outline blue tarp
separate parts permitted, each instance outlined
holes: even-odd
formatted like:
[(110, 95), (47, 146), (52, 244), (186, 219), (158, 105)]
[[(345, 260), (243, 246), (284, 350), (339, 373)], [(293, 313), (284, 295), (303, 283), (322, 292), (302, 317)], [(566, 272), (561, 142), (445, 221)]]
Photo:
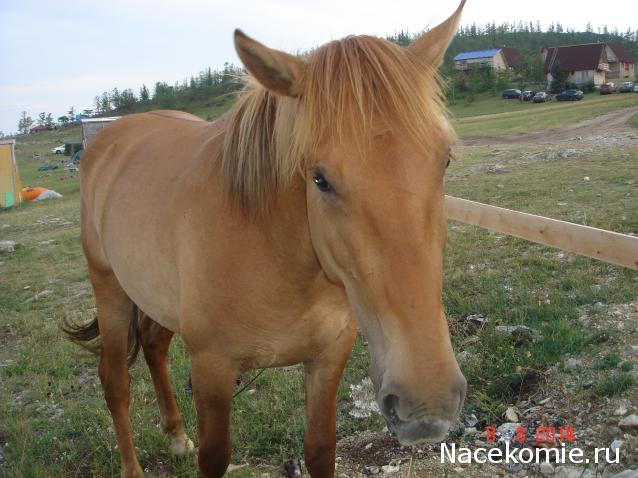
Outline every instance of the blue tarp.
[(83, 149), (80, 149), (73, 155), (72, 160), (73, 163), (80, 163), (81, 158), (83, 154)]
[(497, 54), (501, 50), (500, 49), (493, 49), (477, 51), (463, 52), (459, 53), (454, 57), (454, 61), (458, 61), (474, 59), (487, 58), (491, 58)]

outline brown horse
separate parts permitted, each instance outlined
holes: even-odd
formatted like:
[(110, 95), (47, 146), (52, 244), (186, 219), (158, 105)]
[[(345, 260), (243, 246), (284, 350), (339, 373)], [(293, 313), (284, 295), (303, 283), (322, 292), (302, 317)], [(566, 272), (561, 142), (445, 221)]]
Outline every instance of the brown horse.
[[(223, 476), (230, 460), (229, 415), (235, 378), (248, 369), (305, 364), (307, 428), (304, 447), (307, 466), (312, 477), (333, 476), (335, 467), (336, 390), (359, 326), (368, 341), (372, 361), (371, 374), (381, 411), (402, 444), (442, 440), (464, 401), (466, 384), (455, 359), (442, 306), (442, 259), (446, 236), (443, 181), (451, 140), (436, 71), (458, 22), (462, 5), (449, 19), (405, 48), (374, 37), (358, 36), (328, 43), (302, 58), (271, 49), (235, 31), (235, 48), (253, 79), (231, 112), (212, 124), (181, 112), (160, 111), (128, 116), (105, 128), (93, 141), (82, 159), (81, 180), (82, 241), (97, 302), (97, 320), (68, 330), (80, 342), (99, 337), (99, 374), (115, 427), (123, 477), (143, 476), (133, 446), (129, 414), (129, 379), (126, 361), (138, 338), (152, 372), (164, 428), (172, 439), (171, 450), (178, 455), (191, 450), (167, 377), (166, 357), (172, 334), (180, 334), (189, 350), (199, 429), (199, 466), (204, 477)], [(138, 307), (157, 323), (142, 319), (141, 333), (136, 329)]]

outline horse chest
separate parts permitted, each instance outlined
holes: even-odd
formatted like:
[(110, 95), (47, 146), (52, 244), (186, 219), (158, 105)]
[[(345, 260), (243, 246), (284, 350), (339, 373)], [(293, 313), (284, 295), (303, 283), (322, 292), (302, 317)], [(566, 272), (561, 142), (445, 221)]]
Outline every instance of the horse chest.
[(239, 287), (228, 287), (206, 295), (192, 296), (187, 293), (182, 302), (190, 309), (180, 316), (180, 327), (182, 335), (192, 349), (221, 351), (225, 357), (231, 357), (245, 369), (289, 365), (310, 360), (339, 339), (345, 329), (352, 326), (352, 316), (342, 289), (329, 285), (319, 293), (282, 293), (280, 288), (276, 294), (272, 281), (260, 283), (265, 289), (243, 289)]

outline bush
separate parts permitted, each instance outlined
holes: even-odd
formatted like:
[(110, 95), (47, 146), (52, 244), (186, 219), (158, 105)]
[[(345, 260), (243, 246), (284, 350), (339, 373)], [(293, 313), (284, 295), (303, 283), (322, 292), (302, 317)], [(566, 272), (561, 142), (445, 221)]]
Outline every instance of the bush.
[(594, 81), (590, 81), (582, 85), (581, 89), (583, 92), (587, 92), (590, 93), (596, 91), (596, 87)]
[(612, 396), (620, 394), (630, 388), (635, 384), (635, 380), (631, 373), (625, 372), (620, 373), (620, 374), (601, 380), (595, 388), (596, 394), (604, 396)]

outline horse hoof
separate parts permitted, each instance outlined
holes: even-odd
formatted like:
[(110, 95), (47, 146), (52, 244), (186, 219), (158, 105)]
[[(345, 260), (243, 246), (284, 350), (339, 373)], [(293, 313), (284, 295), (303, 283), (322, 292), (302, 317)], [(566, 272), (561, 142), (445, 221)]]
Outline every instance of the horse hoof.
[(193, 442), (184, 434), (183, 436), (172, 438), (170, 446), (170, 452), (175, 456), (179, 457), (191, 454), (195, 449)]

